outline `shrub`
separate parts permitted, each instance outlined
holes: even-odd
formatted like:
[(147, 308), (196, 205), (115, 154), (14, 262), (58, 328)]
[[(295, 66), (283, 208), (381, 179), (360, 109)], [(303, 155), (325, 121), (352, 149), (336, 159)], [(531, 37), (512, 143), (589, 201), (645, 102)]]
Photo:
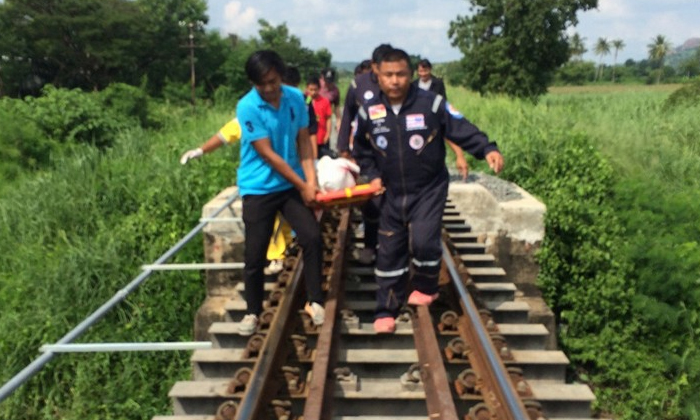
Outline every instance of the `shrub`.
[(700, 78), (697, 78), (694, 82), (687, 84), (674, 92), (663, 102), (663, 109), (667, 111), (679, 107), (688, 107), (700, 105)]
[(148, 96), (142, 89), (129, 85), (121, 83), (113, 83), (104, 90), (100, 92), (100, 96), (103, 103), (117, 118), (121, 118), (135, 120), (138, 125), (145, 128), (149, 126), (149, 100)]
[(48, 85), (44, 87), (42, 96), (37, 98), (27, 97), (25, 101), (28, 106), (25, 110), (29, 113), (24, 117), (32, 119), (46, 136), (61, 143), (86, 143), (102, 148), (111, 146), (118, 131), (126, 127), (125, 123), (117, 118), (114, 113), (104, 109), (97, 93), (85, 93), (77, 89), (72, 90), (60, 89)]

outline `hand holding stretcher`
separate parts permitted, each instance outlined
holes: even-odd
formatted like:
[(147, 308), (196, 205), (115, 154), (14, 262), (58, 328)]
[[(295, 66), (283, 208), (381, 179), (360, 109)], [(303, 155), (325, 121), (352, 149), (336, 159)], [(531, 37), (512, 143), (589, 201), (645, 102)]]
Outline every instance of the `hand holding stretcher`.
[(381, 187), (373, 186), (369, 184), (364, 184), (356, 185), (355, 177), (359, 174), (359, 167), (353, 162), (344, 158), (332, 159), (324, 155), (317, 163), (317, 173), (319, 184), (321, 190), (316, 197), (317, 202), (323, 207), (328, 207), (341, 206), (365, 202), (381, 190)]

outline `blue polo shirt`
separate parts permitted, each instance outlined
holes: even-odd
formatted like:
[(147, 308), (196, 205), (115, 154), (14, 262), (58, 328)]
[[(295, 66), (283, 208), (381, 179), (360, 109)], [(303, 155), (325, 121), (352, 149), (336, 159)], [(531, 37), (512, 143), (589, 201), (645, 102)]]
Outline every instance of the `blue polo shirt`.
[(308, 127), (309, 121), (308, 110), (300, 90), (282, 84), (282, 92), (279, 109), (275, 109), (261, 97), (254, 87), (238, 102), (236, 114), (241, 126), (242, 132), (240, 151), (240, 162), (238, 170), (238, 181), (239, 193), (243, 196), (253, 194), (257, 195), (277, 192), (292, 188), (292, 184), (263, 160), (253, 147), (253, 142), (266, 138), (270, 140), (272, 149), (284, 159), (301, 178), (305, 179), (297, 150), (297, 136), (300, 129)]

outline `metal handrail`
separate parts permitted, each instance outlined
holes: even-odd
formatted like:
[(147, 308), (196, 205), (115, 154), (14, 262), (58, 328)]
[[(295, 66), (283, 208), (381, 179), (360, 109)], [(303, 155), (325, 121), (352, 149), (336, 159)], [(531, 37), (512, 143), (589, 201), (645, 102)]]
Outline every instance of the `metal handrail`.
[[(458, 272), (447, 244), (443, 240), (442, 245), (443, 259), (459, 297), (467, 311), (467, 315), (473, 322), (479, 342), (480, 348), (488, 348), (492, 345), (490, 337), (482, 323), (479, 314), (472, 305), (468, 304), (470, 298)], [(499, 387), (503, 390), (507, 407), (517, 420), (528, 420), (527, 414), (523, 412), (520, 405), (520, 398), (514, 393), (509, 379), (506, 375), (501, 366), (500, 360), (492, 352), (486, 352), (488, 364), (495, 377)]]
[[(145, 270), (125, 287), (117, 292), (114, 296), (86, 318), (77, 326), (60, 339), (54, 344), (66, 344), (71, 342), (82, 334), (117, 304), (123, 300), (155, 271), (151, 269)], [(34, 375), (57, 354), (53, 351), (48, 351), (32, 362), (0, 388), (0, 403), (6, 399), (21, 385)], [(200, 223), (194, 228), (177, 243), (157, 259), (153, 265), (160, 265), (174, 255), (209, 223), (205, 221)], [(238, 197), (238, 193), (233, 193), (220, 208), (210, 215), (212, 218), (218, 215), (233, 203)]]

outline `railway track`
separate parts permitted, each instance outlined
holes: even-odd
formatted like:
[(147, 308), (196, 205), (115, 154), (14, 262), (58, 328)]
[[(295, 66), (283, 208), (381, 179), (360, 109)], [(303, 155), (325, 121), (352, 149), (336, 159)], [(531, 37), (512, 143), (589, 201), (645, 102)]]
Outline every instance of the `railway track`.
[(327, 211), (321, 220), (325, 249), (324, 266), (326, 298), (326, 323), (316, 328), (302, 309), (304, 301), (300, 259), (296, 255), (286, 259), (284, 271), (266, 285), (267, 300), (258, 331), (251, 337), (239, 336), (237, 322), (245, 312), (245, 300), (232, 298), (226, 305), (227, 321), (213, 323), (209, 330), (215, 348), (195, 351), (192, 356), (193, 380), (177, 382), (168, 393), (173, 402), (173, 415), (156, 417), (152, 420), (334, 419), (338, 420), (497, 419), (590, 419), (593, 394), (586, 385), (564, 383), (568, 360), (562, 352), (544, 349), (549, 332), (543, 325), (528, 323), (528, 304), (515, 300), (516, 287), (477, 240), (459, 213), (448, 203), (443, 220), (443, 263), (440, 298), (429, 307), (405, 307), (398, 319), (396, 334), (375, 335), (372, 326), (376, 287), (372, 267), (360, 265), (352, 252), (361, 245), (361, 233), (356, 233), (360, 215), (350, 209)]

